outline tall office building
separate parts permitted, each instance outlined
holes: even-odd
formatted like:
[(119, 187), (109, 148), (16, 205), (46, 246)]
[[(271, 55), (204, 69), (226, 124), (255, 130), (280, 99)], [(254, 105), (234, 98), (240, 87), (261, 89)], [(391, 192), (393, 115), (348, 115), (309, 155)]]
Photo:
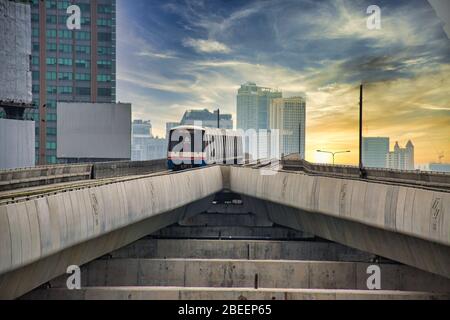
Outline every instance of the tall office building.
[(404, 170), (415, 170), (414, 157), (414, 147), (411, 141), (408, 142), (405, 148), (400, 148), (398, 142), (396, 142), (393, 152), (389, 152), (386, 158), (386, 162), (387, 168), (391, 169)]
[(190, 110), (186, 111), (181, 121), (181, 125), (194, 125), (197, 121), (197, 123), (201, 122), (203, 127), (213, 128), (217, 128), (220, 122), (220, 128), (225, 129), (233, 129), (233, 120), (231, 114), (221, 114), (218, 116), (218, 111), (211, 112), (206, 109), (201, 110)]
[(261, 129), (269, 129), (269, 122), (268, 118), (269, 108), (272, 100), (278, 98), (282, 98), (282, 92), (268, 88), (259, 87), (254, 83), (249, 82), (242, 85), (238, 91), (237, 100), (237, 128), (245, 131), (252, 128), (258, 132)]
[(363, 164), (365, 167), (382, 168), (386, 168), (386, 158), (389, 152), (390, 148), (390, 139), (387, 137), (363, 137), (363, 154), (362, 152), (363, 159)]
[(301, 159), (305, 159), (305, 145), (306, 111), (306, 100), (302, 97), (294, 97), (290, 98), (282, 98), (273, 100), (270, 107), (269, 118), (270, 130), (279, 130), (279, 140), (280, 153), (285, 155), (285, 156), (296, 153), (300, 154)]
[[(57, 102), (77, 102), (108, 103), (115, 102), (116, 98), (116, 5), (115, 0), (48, 0), (44, 1), (32, 0), (32, 85), (33, 99), (36, 106), (33, 116), (36, 122), (36, 159), (38, 164), (52, 164), (57, 162), (56, 111)], [(80, 8), (81, 18), (81, 30), (70, 30), (67, 26), (67, 21), (71, 14), (67, 12), (67, 8), (72, 5), (76, 5)]]

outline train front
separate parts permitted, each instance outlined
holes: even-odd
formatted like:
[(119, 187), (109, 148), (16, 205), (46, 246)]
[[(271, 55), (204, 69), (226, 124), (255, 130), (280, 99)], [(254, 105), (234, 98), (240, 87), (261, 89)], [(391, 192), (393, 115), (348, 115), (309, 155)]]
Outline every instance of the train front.
[(207, 165), (204, 140), (205, 130), (204, 128), (193, 126), (181, 126), (172, 129), (169, 133), (168, 158), (168, 168), (175, 171), (192, 168), (201, 167)]

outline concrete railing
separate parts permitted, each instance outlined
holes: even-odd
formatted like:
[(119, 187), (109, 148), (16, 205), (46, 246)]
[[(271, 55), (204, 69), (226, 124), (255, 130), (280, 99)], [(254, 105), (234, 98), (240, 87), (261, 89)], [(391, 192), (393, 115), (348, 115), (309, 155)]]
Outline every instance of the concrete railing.
[(92, 164), (81, 164), (77, 165), (64, 165), (48, 166), (9, 170), (0, 170), (0, 191), (7, 191), (21, 188), (25, 188), (45, 185), (83, 180), (87, 180), (91, 178)]
[(92, 178), (97, 179), (110, 178), (122, 176), (139, 175), (148, 174), (156, 172), (163, 171), (167, 169), (167, 159), (160, 159), (162, 160), (140, 161), (127, 161), (113, 162), (97, 163), (93, 164)]
[[(417, 171), (407, 171), (376, 168), (365, 168), (366, 178), (371, 179), (389, 182), (398, 182), (409, 183), (419, 185), (423, 185), (441, 187), (450, 189), (450, 174), (444, 173)], [(320, 164), (315, 164), (302, 160), (297, 160), (285, 159), (281, 161), (284, 170), (302, 171), (307, 173), (316, 174), (326, 174), (352, 178), (360, 178), (360, 171), (358, 167), (352, 166), (336, 166)]]
[(163, 171), (167, 169), (167, 162), (164, 158), (160, 160), (144, 161), (127, 161), (79, 164), (75, 164), (48, 166), (7, 170), (0, 170), (0, 191), (8, 191), (16, 189), (33, 187), (47, 185), (93, 179), (98, 179), (111, 178), (123, 176), (140, 175), (153, 173)]

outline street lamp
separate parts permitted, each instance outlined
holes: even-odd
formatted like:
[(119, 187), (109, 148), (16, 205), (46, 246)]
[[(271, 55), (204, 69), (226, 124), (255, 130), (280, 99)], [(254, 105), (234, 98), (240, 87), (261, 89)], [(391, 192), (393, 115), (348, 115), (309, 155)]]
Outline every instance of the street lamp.
[(333, 165), (335, 165), (335, 155), (340, 154), (346, 153), (350, 153), (352, 151), (343, 151), (333, 152), (329, 151), (317, 150), (317, 152), (322, 153), (324, 153), (331, 154), (333, 159)]

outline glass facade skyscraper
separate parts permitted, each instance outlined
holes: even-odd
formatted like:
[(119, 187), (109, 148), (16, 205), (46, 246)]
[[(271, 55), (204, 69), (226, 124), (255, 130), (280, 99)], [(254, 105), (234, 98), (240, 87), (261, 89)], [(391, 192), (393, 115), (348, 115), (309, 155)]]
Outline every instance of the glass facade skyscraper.
[(269, 118), (270, 130), (279, 130), (279, 134), (280, 140), (279, 145), (281, 154), (285, 156), (298, 153), (301, 159), (305, 159), (305, 142), (306, 120), (306, 100), (302, 97), (293, 97), (289, 98), (282, 98), (273, 100), (270, 107)]
[(282, 92), (268, 88), (259, 87), (254, 83), (249, 82), (241, 86), (242, 87), (238, 90), (237, 101), (237, 128), (245, 130), (253, 129), (257, 131), (261, 130), (265, 130), (269, 128), (269, 122), (268, 118), (269, 108), (272, 100), (276, 98), (282, 98)]
[[(57, 141), (56, 136), (57, 102), (79, 102), (110, 103), (116, 101), (116, 0), (48, 0), (44, 1), (32, 0), (32, 55), (31, 60), (33, 101), (36, 107), (33, 111), (33, 118), (36, 122), (36, 164), (53, 164), (58, 162), (56, 155)], [(67, 12), (67, 8), (72, 5), (78, 5), (81, 11), (81, 30), (69, 30), (67, 26), (67, 19), (71, 16)]]
[(363, 159), (363, 164), (365, 167), (382, 168), (386, 168), (386, 158), (389, 152), (390, 144), (390, 139), (387, 137), (363, 137), (363, 151), (362, 155)]

